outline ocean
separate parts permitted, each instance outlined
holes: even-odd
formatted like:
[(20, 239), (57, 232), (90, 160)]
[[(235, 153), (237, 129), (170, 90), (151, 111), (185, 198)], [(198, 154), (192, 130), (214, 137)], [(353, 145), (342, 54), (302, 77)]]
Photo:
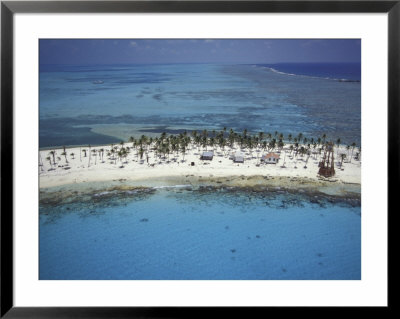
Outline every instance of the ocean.
[[(316, 194), (296, 193), (284, 191), (256, 191), (252, 188), (240, 189), (219, 187), (157, 187), (135, 192), (118, 191), (110, 193), (102, 191), (101, 183), (94, 185), (97, 193), (86, 195), (79, 184), (57, 188), (41, 189), (38, 221), (39, 227), (39, 280), (312, 280), (361, 280), (361, 200)], [(172, 134), (195, 130), (221, 130), (225, 127), (240, 132), (246, 129), (248, 133), (275, 132), (317, 138), (326, 133), (328, 139), (341, 139), (342, 143), (361, 143), (361, 79), (360, 66), (351, 64), (155, 64), (151, 65), (41, 65), (39, 76), (39, 145), (41, 149), (65, 146), (110, 144), (128, 140), (130, 136)], [(49, 199), (45, 196), (47, 192), (56, 194)]]
[(358, 64), (309, 63), (305, 64), (294, 63), (273, 65), (257, 64), (248, 65), (206, 64), (103, 65), (40, 65), (40, 81), (39, 144), (41, 148), (60, 146), (109, 144), (128, 140), (130, 136), (158, 135), (164, 132), (171, 134), (200, 129), (221, 130), (225, 127), (242, 133), (245, 128), (249, 133), (265, 132), (297, 136), (300, 132), (307, 138), (317, 138), (324, 134), (335, 142), (339, 137), (345, 144), (361, 144), (361, 70)]
[(67, 198), (56, 203), (40, 204), (40, 251), (39, 279), (44, 280), (291, 280), (361, 280), (361, 214), (359, 201), (283, 192), (257, 192), (224, 188), (195, 188), (183, 187), (160, 188), (134, 193), (95, 193), (88, 199)]

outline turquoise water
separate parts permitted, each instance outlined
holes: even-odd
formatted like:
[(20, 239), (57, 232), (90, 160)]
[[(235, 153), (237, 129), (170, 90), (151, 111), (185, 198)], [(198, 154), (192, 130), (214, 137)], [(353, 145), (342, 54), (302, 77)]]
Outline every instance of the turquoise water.
[(111, 196), (100, 192), (87, 201), (76, 198), (52, 204), (40, 204), (40, 225), (39, 276), (40, 280), (53, 279), (97, 279), (190, 280), (319, 280), (361, 280), (361, 210), (359, 201), (308, 195), (298, 195), (281, 192), (257, 192), (228, 189), (211, 189), (163, 188), (141, 194), (124, 192)]
[(262, 64), (258, 66), (267, 66), (271, 68), (277, 72), (282, 72), (292, 76), (297, 75), (311, 77), (315, 77), (324, 79), (340, 81), (345, 82), (357, 82), (361, 81), (361, 63), (279, 63), (277, 64)]
[[(361, 142), (361, 82), (341, 82), (323, 77), (328, 75), (340, 79), (348, 74), (350, 79), (360, 77), (352, 65), (295, 64), (275, 66), (279, 73), (263, 65), (185, 64), (152, 64), (147, 65), (92, 65), (64, 66), (60, 65), (40, 66), (40, 147), (113, 143), (150, 133), (179, 133), (185, 131), (208, 129), (220, 130), (226, 127), (241, 133), (245, 128), (249, 133), (268, 132), (279, 132), (296, 136), (300, 133), (309, 138), (317, 138), (326, 132), (328, 139), (341, 138), (343, 143)], [(292, 71), (300, 74), (285, 73)], [(302, 76), (312, 74), (316, 76)]]
[[(248, 190), (165, 188), (142, 193), (97, 194), (84, 197), (79, 190), (71, 197), (40, 204), (39, 224), (40, 228), (40, 279), (194, 279), (295, 279), (361, 279), (361, 208), (359, 202), (322, 196), (256, 192)], [(40, 112), (39, 127), (40, 147), (114, 143), (144, 134), (176, 133), (193, 130), (232, 128), (236, 131), (283, 133), (317, 138), (326, 132), (328, 140), (340, 138), (343, 143), (361, 142), (361, 85), (358, 66), (309, 64), (254, 65), (200, 64), (153, 64), (149, 65), (64, 65), (40, 66)]]

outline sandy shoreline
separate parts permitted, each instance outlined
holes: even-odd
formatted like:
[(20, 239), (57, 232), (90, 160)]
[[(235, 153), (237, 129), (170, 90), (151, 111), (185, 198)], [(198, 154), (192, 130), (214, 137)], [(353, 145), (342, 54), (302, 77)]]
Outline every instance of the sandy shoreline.
[[(130, 185), (134, 187), (145, 187), (183, 185), (205, 185), (230, 187), (277, 188), (281, 187), (290, 190), (303, 189), (309, 191), (316, 191), (336, 195), (352, 193), (356, 194), (361, 192), (361, 162), (352, 158), (351, 162), (344, 161), (341, 170), (339, 166), (340, 159), (337, 152), (349, 154), (345, 147), (335, 148), (335, 165), (336, 175), (330, 178), (324, 178), (318, 175), (318, 165), (320, 158), (323, 154), (300, 155), (294, 156), (287, 145), (279, 154), (281, 158), (277, 164), (264, 164), (260, 162), (261, 156), (269, 152), (259, 149), (248, 150), (242, 149), (245, 155), (245, 163), (235, 163), (230, 159), (228, 149), (222, 149), (214, 146), (214, 157), (211, 161), (199, 159), (203, 150), (196, 147), (189, 147), (185, 154), (174, 152), (164, 159), (151, 151), (141, 159), (137, 151), (133, 147), (127, 157), (121, 159), (106, 155), (107, 151), (111, 149), (110, 145), (90, 148), (98, 152), (91, 152), (90, 160), (87, 147), (86, 158), (79, 147), (66, 149), (67, 156), (62, 155), (63, 149), (55, 149), (56, 165), (49, 165), (54, 160), (50, 150), (40, 150), (40, 163), (44, 163), (39, 168), (40, 190), (57, 187), (68, 187), (93, 183), (98, 183), (103, 188), (114, 186)], [(104, 149), (103, 157), (98, 151)]]

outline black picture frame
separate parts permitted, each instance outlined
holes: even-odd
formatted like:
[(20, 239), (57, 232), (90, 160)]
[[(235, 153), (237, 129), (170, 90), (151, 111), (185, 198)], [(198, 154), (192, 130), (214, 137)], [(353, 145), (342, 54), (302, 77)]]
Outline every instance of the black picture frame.
[[(209, 315), (222, 316), (233, 314), (251, 317), (254, 310), (264, 315), (277, 308), (257, 307), (247, 308), (203, 307), (199, 308), (183, 307), (114, 307), (14, 307), (13, 298), (13, 155), (13, 18), (15, 13), (117, 13), (122, 12), (201, 13), (243, 12), (250, 13), (264, 12), (269, 13), (384, 13), (388, 13), (388, 101), (388, 160), (388, 219), (391, 212), (398, 211), (396, 198), (399, 184), (399, 147), (400, 141), (398, 121), (399, 120), (400, 90), (400, 0), (392, 1), (288, 1), (277, 0), (273, 1), (1, 1), (1, 283), (1, 318), (136, 318), (169, 318), (203, 316)], [(292, 307), (284, 309), (298, 316), (311, 309), (306, 307)], [(388, 307), (379, 307), (380, 310), (386, 311), (390, 310), (392, 295), (388, 294)], [(360, 311), (360, 308), (347, 308), (346, 312)], [(388, 222), (388, 234), (394, 234), (390, 231)], [(329, 309), (335, 314), (337, 309)], [(388, 277), (388, 287), (390, 282)]]

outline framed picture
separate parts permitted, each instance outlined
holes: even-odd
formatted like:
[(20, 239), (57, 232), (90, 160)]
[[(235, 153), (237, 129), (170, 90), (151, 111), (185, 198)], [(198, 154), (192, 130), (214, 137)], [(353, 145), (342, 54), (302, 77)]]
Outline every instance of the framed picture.
[(1, 317), (180, 317), (226, 313), (227, 307), (234, 307), (234, 312), (270, 311), (270, 307), (358, 307), (389, 308), (388, 249), (388, 218), (395, 205), (392, 197), (398, 183), (399, 28), (400, 4), (396, 1), (31, 1), (1, 1)]

